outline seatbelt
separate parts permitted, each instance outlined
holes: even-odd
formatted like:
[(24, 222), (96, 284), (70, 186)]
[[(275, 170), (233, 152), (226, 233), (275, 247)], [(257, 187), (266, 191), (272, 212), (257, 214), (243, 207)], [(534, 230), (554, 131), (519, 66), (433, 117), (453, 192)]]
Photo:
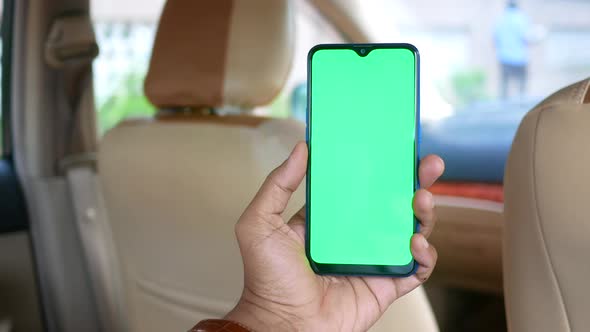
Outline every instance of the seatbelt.
[[(57, 91), (59, 112), (57, 116), (61, 118), (56, 122), (63, 126), (56, 131), (64, 134), (61, 140), (57, 140), (55, 148), (58, 161), (67, 156), (78, 153), (84, 153), (96, 150), (96, 130), (93, 121), (85, 121), (84, 116), (90, 116), (82, 111), (87, 107), (93, 108), (92, 83), (92, 62), (99, 52), (92, 24), (88, 14), (82, 12), (64, 14), (54, 19), (46, 42), (44, 55), (47, 65), (55, 70), (57, 75), (57, 82), (56, 87)], [(90, 114), (94, 118), (94, 113)]]
[(121, 331), (126, 330), (122, 301), (121, 280), (113, 241), (95, 169), (96, 131), (93, 120), (82, 118), (86, 116), (95, 117), (92, 90), (92, 61), (99, 54), (90, 17), (85, 13), (72, 13), (56, 18), (53, 23), (45, 47), (45, 57), (47, 64), (57, 71), (60, 79), (57, 87), (60, 98), (60, 116), (64, 117), (60, 123), (65, 123), (63, 130), (64, 135), (56, 147), (59, 162), (56, 166), (59, 174), (65, 175), (69, 188), (78, 233), (82, 246), (103, 331)]
[(100, 188), (98, 177), (94, 168), (95, 158), (93, 154), (74, 156), (64, 159), (63, 165), (66, 172), (66, 176), (69, 187), (79, 234), (84, 250), (89, 273), (91, 279), (100, 316), (105, 331), (126, 331), (125, 324), (126, 320), (122, 297), (122, 282), (118, 267), (118, 262), (114, 248), (113, 236), (107, 219), (106, 210)]

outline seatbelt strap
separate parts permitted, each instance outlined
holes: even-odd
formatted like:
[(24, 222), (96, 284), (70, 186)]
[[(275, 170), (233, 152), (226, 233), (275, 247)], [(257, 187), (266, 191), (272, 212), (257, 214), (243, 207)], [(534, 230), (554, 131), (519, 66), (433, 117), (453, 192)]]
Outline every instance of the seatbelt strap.
[(56, 122), (66, 125), (56, 132), (62, 132), (63, 136), (57, 142), (56, 150), (58, 163), (56, 167), (59, 174), (65, 175), (69, 188), (79, 237), (81, 241), (88, 272), (103, 330), (108, 331), (124, 331), (126, 319), (123, 309), (121, 276), (118, 272), (118, 263), (111, 233), (95, 169), (96, 131), (94, 124), (92, 85), (92, 62), (98, 54), (98, 49), (91, 20), (86, 12), (74, 12), (62, 15), (54, 19), (45, 46), (45, 59), (47, 64), (56, 71), (58, 76), (57, 93), (61, 120)]
[(69, 13), (61, 16), (55, 19), (51, 27), (45, 47), (45, 58), (48, 65), (54, 68), (58, 68), (83, 66), (91, 64), (98, 54), (99, 50), (95, 37), (93, 26), (88, 14), (84, 13)]
[[(92, 87), (92, 62), (99, 52), (91, 20), (87, 13), (81, 12), (72, 12), (56, 17), (52, 23), (48, 37), (45, 44), (45, 58), (47, 65), (55, 70), (57, 75), (56, 94), (58, 98), (58, 114), (59, 120), (55, 123), (64, 126), (55, 131), (64, 135), (56, 142), (56, 160), (58, 161), (67, 156), (96, 150), (96, 131), (94, 123), (94, 112), (86, 112), (91, 114), (87, 114), (82, 111), (86, 108), (93, 108)], [(93, 118), (82, 118), (90, 116)], [(59, 173), (59, 166), (56, 164)]]
[(94, 168), (94, 154), (87, 154), (69, 158), (65, 160), (66, 176), (69, 187), (79, 234), (83, 247), (100, 317), (105, 331), (125, 331), (126, 318), (124, 314), (122, 282), (115, 250), (112, 232), (108, 223), (104, 201), (100, 190), (98, 178)]

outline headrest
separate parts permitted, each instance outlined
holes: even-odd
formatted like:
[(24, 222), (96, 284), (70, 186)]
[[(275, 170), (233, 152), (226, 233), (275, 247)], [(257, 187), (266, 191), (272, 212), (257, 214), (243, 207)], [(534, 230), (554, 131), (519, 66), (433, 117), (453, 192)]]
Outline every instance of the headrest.
[(160, 108), (236, 106), (246, 108), (267, 104), (280, 92), (289, 73), (294, 44), (294, 33), (293, 6), (289, 0), (221, 0), (209, 1), (187, 0), (168, 0), (163, 11), (156, 36), (149, 69), (144, 86), (146, 96), (154, 105)]
[(504, 181), (505, 203), (504, 208), (503, 279), (509, 331), (575, 331), (577, 327), (590, 326), (590, 316), (587, 311), (590, 306), (590, 289), (587, 285), (590, 274), (590, 264), (580, 262), (587, 261), (587, 253), (590, 249), (590, 221), (585, 210), (590, 194), (590, 174), (586, 167), (590, 162), (590, 151), (585, 147), (590, 140), (590, 79), (586, 79), (558, 91), (537, 106), (524, 117), (515, 136), (507, 163)]

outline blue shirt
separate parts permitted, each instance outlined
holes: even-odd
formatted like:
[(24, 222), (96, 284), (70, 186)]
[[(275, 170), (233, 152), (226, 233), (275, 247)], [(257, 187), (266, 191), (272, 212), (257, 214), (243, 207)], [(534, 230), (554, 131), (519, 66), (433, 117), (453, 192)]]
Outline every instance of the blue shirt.
[(527, 33), (529, 29), (529, 21), (526, 15), (518, 8), (507, 8), (502, 16), (497, 20), (495, 28), (495, 43), (498, 60), (503, 64), (514, 65), (526, 65), (528, 61)]

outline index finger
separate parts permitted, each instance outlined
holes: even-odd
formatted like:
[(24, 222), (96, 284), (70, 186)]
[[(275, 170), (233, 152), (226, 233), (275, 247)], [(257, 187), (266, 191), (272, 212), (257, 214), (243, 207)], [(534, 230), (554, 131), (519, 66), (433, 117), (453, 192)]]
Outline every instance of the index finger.
[(245, 213), (252, 211), (264, 215), (280, 215), (285, 209), (292, 194), (298, 187), (302, 181), (306, 172), (308, 152), (305, 142), (299, 142), (294, 148), (287, 160), (269, 174), (246, 210)]

